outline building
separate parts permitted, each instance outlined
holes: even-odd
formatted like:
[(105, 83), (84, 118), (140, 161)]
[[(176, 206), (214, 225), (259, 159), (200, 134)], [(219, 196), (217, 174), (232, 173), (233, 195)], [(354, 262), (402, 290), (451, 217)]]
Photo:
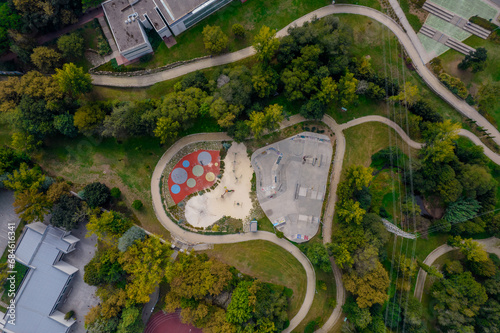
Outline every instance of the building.
[(68, 333), (75, 321), (74, 319), (64, 320), (65, 314), (58, 311), (58, 306), (63, 303), (71, 290), (70, 284), (78, 269), (62, 260), (63, 255), (73, 251), (79, 239), (60, 229), (37, 222), (27, 226), (25, 231), (17, 246), (15, 254), (16, 261), (28, 267), (28, 270), (18, 288), (15, 298), (15, 325), (9, 322), (8, 311), (0, 323), (0, 331), (8, 333)]
[(258, 230), (258, 221), (254, 219), (250, 223), (250, 231), (253, 232), (257, 232)]
[(129, 61), (136, 59), (146, 54), (153, 52), (151, 45), (146, 34), (146, 29), (154, 29), (159, 36), (164, 39), (173, 35), (178, 35), (198, 22), (232, 1), (233, 0), (109, 0), (102, 4), (104, 11), (106, 17), (120, 54)]

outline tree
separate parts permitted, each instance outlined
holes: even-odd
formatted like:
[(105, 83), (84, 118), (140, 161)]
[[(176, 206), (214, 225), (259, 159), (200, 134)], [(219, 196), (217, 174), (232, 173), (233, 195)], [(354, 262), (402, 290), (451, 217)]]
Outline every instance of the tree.
[(44, 46), (40, 46), (33, 49), (33, 53), (31, 55), (31, 60), (36, 67), (43, 73), (47, 73), (53, 70), (57, 66), (61, 59), (61, 55), (56, 51)]
[(474, 279), (470, 272), (464, 272), (464, 273), (453, 275), (449, 278), (440, 280), (431, 287), (431, 295), (436, 301), (434, 308), (437, 314), (437, 320), (439, 325), (446, 330), (458, 329), (465, 326), (473, 321), (473, 317), (477, 315), (481, 306), (486, 302), (488, 297), (484, 287)]
[(279, 127), (279, 124), (284, 118), (282, 114), (283, 107), (277, 104), (269, 106), (265, 108), (263, 112), (257, 112), (253, 111), (250, 115), (249, 120), (247, 123), (256, 138), (260, 138), (266, 129), (271, 131)]
[(95, 129), (101, 124), (105, 117), (105, 113), (98, 104), (88, 104), (79, 108), (76, 112), (74, 116), (74, 124), (80, 132), (87, 134), (92, 134)]
[(377, 303), (382, 304), (387, 300), (387, 289), (389, 286), (389, 279), (388, 274), (380, 262), (377, 262), (375, 269), (374, 269), (362, 277), (358, 277), (356, 273), (352, 272), (344, 275), (344, 285), (347, 290), (357, 296), (356, 300), (359, 307), (362, 308), (371, 307), (372, 305)]
[(349, 223), (353, 222), (359, 225), (362, 221), (363, 217), (366, 213), (366, 210), (362, 209), (359, 202), (350, 199), (339, 203), (337, 211), (338, 215), (342, 222)]
[(411, 104), (410, 103), (409, 109), (412, 113), (421, 117), (423, 121), (436, 123), (443, 122), (443, 116), (436, 111), (430, 106), (428, 102), (421, 100), (417, 100), (417, 101)]
[(250, 305), (250, 297), (252, 296), (249, 289), (250, 289), (253, 283), (250, 281), (241, 281), (233, 292), (231, 297), (231, 301), (227, 309), (226, 318), (228, 322), (236, 324), (242, 324), (246, 322), (251, 319), (252, 308)]
[(156, 127), (154, 131), (155, 136), (159, 137), (162, 144), (166, 143), (169, 139), (172, 139), (177, 137), (180, 127), (179, 122), (178, 122), (166, 117), (161, 117), (163, 118), (159, 118)]
[(110, 192), (111, 197), (116, 198), (114, 199), (119, 199), (121, 196), (121, 192), (119, 188), (115, 187), (111, 189)]
[(279, 47), (280, 42), (276, 37), (276, 30), (272, 30), (268, 27), (264, 25), (260, 30), (258, 34), (254, 36), (253, 46), (257, 53), (257, 59), (262, 62), (269, 62), (274, 56)]
[(475, 50), (476, 51), (472, 51), (458, 64), (458, 68), (462, 70), (466, 70), (472, 66), (472, 72), (475, 73), (484, 70), (487, 57), (487, 51), (484, 47), (480, 47)]
[(132, 204), (132, 208), (134, 208), (136, 210), (141, 210), (143, 206), (143, 204), (141, 200), (135, 199), (137, 200), (134, 200)]
[(462, 167), (462, 171), (459, 179), (463, 187), (464, 192), (468, 198), (475, 198), (480, 197), (488, 192), (493, 189), (497, 187), (497, 182), (492, 176), (490, 172), (484, 167), (476, 164), (472, 165), (466, 164)]
[(29, 164), (30, 160), (29, 156), (25, 153), (18, 151), (6, 146), (0, 146), (0, 175), (7, 173), (11, 173), (20, 167), (22, 163)]
[(82, 206), (80, 200), (72, 196), (62, 195), (58, 203), (53, 206), (51, 219), (50, 222), (53, 225), (57, 227), (61, 227), (68, 231), (77, 228), (79, 223), (85, 222), (86, 218), (86, 212), (82, 210)]
[(57, 45), (58, 49), (62, 52), (63, 57), (67, 59), (77, 59), (82, 57), (84, 53), (85, 47), (85, 41), (83, 37), (78, 33), (75, 32), (59, 37), (57, 41)]
[(93, 286), (97, 286), (105, 284), (113, 284), (125, 280), (126, 274), (118, 260), (120, 257), (120, 252), (116, 250), (116, 248), (109, 247), (98, 251), (97, 252), (87, 265), (85, 265), (83, 278), (86, 283)]
[(7, 189), (13, 190), (17, 194), (24, 192), (28, 190), (34, 190), (38, 191), (42, 185), (45, 180), (45, 176), (43, 175), (41, 171), (38, 167), (30, 169), (27, 164), (23, 162), (20, 166), (20, 168), (7, 176), (7, 180), (4, 181), (4, 184)]
[(28, 223), (34, 222), (36, 220), (43, 222), (44, 220), (44, 215), (48, 214), (49, 210), (52, 205), (51, 203), (44, 194), (39, 192), (36, 189), (32, 188), (24, 191), (20, 193), (16, 193), (15, 198), (14, 204), (16, 214), (20, 214), (19, 217)]
[(61, 114), (54, 117), (54, 128), (64, 135), (73, 138), (77, 136), (78, 132), (78, 131), (74, 125), (74, 116), (68, 113), (63, 113), (65, 114)]
[(144, 241), (140, 242), (137, 241), (118, 259), (127, 273), (131, 274), (131, 278), (125, 289), (128, 298), (128, 302), (139, 304), (149, 302), (149, 295), (153, 292), (165, 275), (170, 265), (170, 256), (172, 252), (169, 243), (162, 243), (158, 237), (154, 236), (148, 236)]
[(336, 100), (338, 95), (337, 85), (334, 80), (330, 77), (326, 77), (321, 80), (321, 82), (320, 91), (317, 93), (316, 98), (322, 103), (326, 105)]
[(78, 67), (72, 63), (65, 63), (62, 69), (56, 69), (56, 74), (53, 75), (54, 80), (58, 83), (62, 91), (69, 94), (74, 97), (78, 97), (82, 94), (90, 92), (92, 89), (92, 80), (90, 74), (84, 72), (83, 67)]
[(368, 327), (368, 326), (372, 321), (372, 317), (368, 308), (360, 308), (353, 297), (348, 297), (345, 303), (342, 308), (346, 314), (349, 321), (352, 322), (357, 329), (362, 330)]
[(27, 134), (22, 132), (16, 132), (12, 134), (12, 141), (11, 146), (16, 149), (25, 152), (31, 152), (33, 151), (42, 145), (42, 141), (38, 140), (35, 139), (34, 135)]
[(335, 259), (336, 264), (342, 269), (344, 269), (348, 267), (351, 267), (353, 263), (353, 260), (349, 251), (348, 248), (347, 244), (339, 243), (332, 243), (328, 245), (329, 248), (332, 253), (332, 255)]
[(313, 265), (315, 265), (325, 272), (331, 272), (332, 270), (328, 252), (325, 246), (321, 243), (314, 243), (306, 248), (305, 252), (307, 256)]
[(253, 67), (252, 72), (253, 70), (252, 81), (253, 87), (257, 94), (260, 98), (264, 98), (268, 97), (277, 90), (279, 76), (275, 70), (270, 67), (264, 67), (260, 64)]
[(228, 41), (228, 37), (224, 34), (219, 26), (212, 26), (208, 25), (204, 27), (202, 34), (205, 47), (210, 53), (215, 54), (220, 53), (226, 49)]
[(94, 234), (97, 235), (98, 239), (101, 240), (113, 241), (117, 237), (119, 237), (132, 226), (132, 222), (128, 219), (124, 218), (118, 213), (114, 211), (105, 211), (101, 215), (93, 214), (90, 218), (89, 222), (87, 225), (87, 231), (88, 229), (87, 237), (88, 237)]
[(340, 78), (338, 85), (339, 98), (340, 104), (344, 107), (346, 107), (357, 99), (356, 91), (358, 80), (354, 78), (354, 74), (347, 72), (344, 76)]
[(93, 208), (104, 205), (108, 202), (110, 195), (110, 190), (104, 183), (95, 182), (85, 186), (84, 191), (84, 195), (85, 199), (90, 207)]
[(138, 240), (142, 241), (146, 238), (146, 233), (143, 229), (136, 226), (131, 226), (120, 238), (118, 244), (118, 249), (122, 252), (124, 252)]
[(54, 128), (53, 124), (54, 114), (48, 110), (46, 101), (42, 99), (37, 100), (27, 95), (24, 95), (21, 100), (16, 111), (16, 116), (14, 120), (14, 123), (17, 129), (22, 132), (29, 135), (33, 135), (35, 140), (41, 140), (54, 132)]
[(455, 77), (449, 75), (445, 73), (441, 73), (439, 76), (440, 81), (446, 86), (456, 95), (463, 99), (464, 99), (468, 96), (468, 92), (466, 87), (464, 83), (459, 79)]
[(241, 24), (240, 24), (237, 23), (232, 26), (232, 32), (235, 36), (239, 38), (243, 38), (244, 37), (246, 32), (244, 28)]
[(486, 83), (481, 85), (476, 96), (480, 112), (484, 115), (488, 113), (488, 110), (495, 110), (500, 105), (500, 101), (497, 99), (500, 94), (500, 82), (494, 82), (492, 83)]
[(68, 183), (64, 182), (59, 182), (51, 184), (47, 192), (47, 198), (53, 203), (57, 203), (61, 197), (61, 196), (70, 194), (69, 193), (70, 187)]
[(325, 104), (318, 99), (311, 99), (304, 104), (303, 104), (300, 110), (300, 115), (307, 119), (322, 119), (326, 111), (326, 108)]
[(457, 123), (453, 123), (447, 118), (443, 123), (434, 123), (429, 125), (424, 133), (424, 136), (426, 140), (426, 144), (424, 148), (421, 152), (421, 155), (425, 161), (430, 161), (434, 163), (445, 162), (449, 162), (454, 156), (454, 143), (458, 138), (458, 133), (461, 126)]
[(404, 88), (398, 95), (389, 97), (389, 100), (394, 101), (398, 101), (403, 103), (407, 105), (412, 105), (416, 103), (419, 99), (419, 93), (418, 88), (417, 86), (412, 84), (411, 82), (407, 81), (404, 86)]
[(202, 71), (195, 71), (183, 76), (181, 82), (182, 90), (185, 90), (192, 87), (197, 88), (202, 90), (206, 90), (207, 88), (208, 81), (205, 75)]
[(82, 11), (84, 12), (88, 9), (92, 7), (97, 6), (101, 4), (101, 0), (83, 0), (81, 1), (82, 5)]
[(450, 204), (447, 209), (443, 218), (447, 221), (453, 223), (461, 223), (474, 218), (477, 214), (481, 206), (478, 201), (473, 199), (461, 197), (460, 199)]
[(488, 256), (485, 250), (483, 245), (477, 242), (472, 239), (464, 239), (461, 241), (456, 243), (456, 246), (460, 248), (461, 253), (465, 255), (466, 259), (470, 262), (484, 262), (488, 260)]

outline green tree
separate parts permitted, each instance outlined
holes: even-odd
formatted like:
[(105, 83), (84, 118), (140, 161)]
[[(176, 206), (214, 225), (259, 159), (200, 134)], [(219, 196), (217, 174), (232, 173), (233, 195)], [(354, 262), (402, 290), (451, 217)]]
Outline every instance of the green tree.
[(315, 265), (325, 272), (331, 272), (332, 270), (329, 255), (326, 247), (321, 243), (314, 243), (307, 247), (305, 252), (307, 256), (313, 265)]
[(99, 182), (94, 182), (89, 184), (84, 187), (84, 197), (89, 206), (93, 208), (104, 205), (109, 201), (110, 195), (110, 191), (108, 187), (104, 184)]
[(61, 114), (54, 117), (54, 128), (56, 129), (62, 134), (69, 137), (73, 138), (77, 136), (78, 132), (78, 131), (74, 125), (74, 116), (68, 113), (63, 113), (65, 114)]
[(85, 267), (84, 270), (84, 276), (83, 278), (86, 283), (93, 286), (97, 286), (105, 284), (114, 284), (124, 280), (126, 276), (126, 274), (118, 260), (120, 257), (120, 253), (116, 248), (110, 247), (103, 249), (99, 249), (95, 255)]
[(363, 218), (366, 213), (366, 210), (362, 209), (359, 202), (351, 199), (344, 201), (338, 205), (337, 213), (342, 222), (349, 223), (353, 222), (360, 225)]
[(276, 37), (276, 30), (272, 30), (268, 27), (264, 25), (260, 30), (258, 34), (254, 36), (253, 46), (257, 53), (257, 59), (262, 62), (269, 62), (274, 56), (279, 47), (280, 42)]
[(142, 241), (146, 238), (146, 233), (143, 229), (136, 226), (131, 226), (120, 238), (118, 244), (118, 249), (122, 252), (124, 252), (138, 240)]
[(339, 99), (340, 104), (344, 107), (346, 107), (352, 103), (357, 99), (356, 91), (358, 80), (354, 78), (354, 74), (347, 72), (344, 76), (340, 78), (338, 85)]
[(458, 64), (458, 68), (462, 70), (466, 70), (472, 66), (472, 72), (475, 73), (484, 70), (487, 57), (487, 50), (482, 47), (478, 47), (475, 51), (471, 51), (470, 54), (466, 55), (464, 59)]
[[(53, 206), (51, 218), (50, 223), (57, 227), (61, 227), (69, 231), (76, 228), (78, 226), (79, 222), (83, 222), (81, 213), (82, 207), (80, 200), (72, 196), (71, 197), (65, 194), (60, 197), (58, 202)], [(83, 212), (83, 221), (86, 216), (85, 212)]]
[(303, 104), (300, 110), (300, 115), (307, 119), (322, 119), (326, 111), (326, 105), (318, 99), (311, 99), (304, 104)]
[(59, 37), (57, 41), (57, 45), (58, 49), (62, 52), (63, 57), (67, 59), (77, 59), (82, 57), (84, 53), (85, 47), (85, 41), (83, 37), (78, 33), (75, 32)]
[(110, 242), (114, 242), (115, 238), (120, 236), (127, 230), (132, 226), (132, 222), (128, 219), (124, 218), (118, 213), (114, 211), (106, 211), (99, 215), (93, 214), (90, 218), (87, 228), (88, 232), (86, 237), (96, 234), (99, 240), (105, 240)]
[(34, 168), (29, 168), (27, 164), (23, 162), (20, 166), (18, 170), (14, 170), (12, 174), (9, 174), (4, 182), (5, 188), (12, 190), (17, 194), (24, 192), (28, 190), (33, 190), (38, 191), (41, 187), (46, 178), (38, 167)]
[(424, 136), (426, 140), (426, 144), (424, 148), (421, 152), (421, 155), (425, 161), (430, 161), (434, 163), (445, 162), (449, 162), (454, 156), (454, 143), (458, 138), (458, 133), (461, 126), (457, 123), (453, 123), (447, 118), (443, 123), (434, 123), (429, 125), (424, 133)]
[(24, 191), (20, 193), (16, 193), (15, 198), (14, 205), (16, 214), (19, 214), (20, 218), (28, 223), (33, 222), (37, 220), (43, 223), (44, 219), (44, 216), (49, 213), (49, 210), (52, 205), (50, 201), (47, 198), (45, 194), (38, 192), (36, 189), (32, 188)]
[(228, 41), (228, 37), (224, 34), (219, 26), (212, 26), (208, 25), (204, 27), (202, 34), (205, 47), (210, 53), (215, 54), (220, 53), (226, 49)]
[(372, 270), (362, 277), (357, 276), (357, 274), (353, 272), (344, 275), (344, 285), (347, 290), (357, 296), (356, 302), (361, 309), (369, 307), (376, 303), (383, 304), (387, 299), (387, 289), (390, 283), (387, 271), (384, 268), (380, 262), (377, 262), (375, 269)]
[(81, 1), (82, 5), (82, 9), (84, 12), (88, 9), (92, 7), (97, 6), (101, 4), (101, 0), (83, 0)]
[(317, 94), (316, 97), (320, 102), (324, 104), (328, 104), (336, 100), (338, 95), (337, 85), (334, 80), (330, 77), (326, 77), (321, 80), (321, 83), (320, 90)]
[(453, 223), (461, 223), (474, 218), (477, 214), (481, 206), (478, 201), (473, 199), (461, 197), (460, 199), (450, 204), (446, 210), (445, 214), (443, 218), (447, 221)]
[(101, 124), (105, 117), (105, 111), (101, 109), (98, 104), (88, 104), (79, 108), (76, 112), (74, 116), (74, 124), (80, 132), (87, 134), (92, 134), (97, 128)]
[(279, 76), (275, 70), (270, 67), (264, 67), (260, 65), (257, 65), (253, 67), (252, 83), (255, 91), (260, 98), (264, 98), (268, 97), (277, 90)]
[(137, 210), (141, 210), (143, 206), (143, 204), (141, 200), (136, 199), (136, 200), (133, 201), (132, 206), (133, 208)]
[(170, 265), (170, 256), (172, 253), (169, 243), (162, 243), (158, 237), (154, 236), (149, 236), (142, 242), (135, 242), (119, 259), (119, 261), (126, 272), (131, 274), (131, 278), (125, 289), (128, 298), (127, 302), (132, 304), (135, 303), (139, 304), (149, 302), (149, 297), (164, 277)]
[(231, 297), (231, 301), (227, 309), (226, 318), (228, 322), (236, 324), (242, 324), (246, 322), (251, 319), (252, 308), (250, 305), (250, 297), (252, 296), (249, 289), (250, 289), (253, 283), (250, 281), (241, 281), (233, 292)]
[(420, 98), (419, 91), (417, 86), (408, 81), (405, 84), (403, 89), (398, 95), (389, 97), (389, 100), (394, 101), (398, 101), (403, 103), (407, 105), (412, 105), (416, 103), (419, 99)]
[(348, 297), (345, 304), (342, 307), (347, 316), (348, 320), (352, 322), (357, 329), (362, 330), (368, 327), (368, 326), (372, 321), (372, 317), (368, 308), (360, 308), (356, 302), (353, 297)]
[(78, 67), (72, 63), (65, 63), (62, 69), (56, 69), (56, 74), (53, 75), (54, 80), (58, 83), (62, 91), (68, 93), (72, 96), (76, 97), (82, 94), (90, 92), (92, 89), (92, 80), (90, 74), (84, 72), (83, 67)]
[(350, 253), (348, 249), (348, 245), (347, 244), (339, 243), (332, 243), (328, 245), (329, 248), (332, 253), (332, 255), (335, 259), (336, 264), (342, 269), (344, 269), (352, 266), (353, 262), (353, 260)]
[(61, 59), (61, 55), (56, 51), (44, 46), (40, 46), (33, 49), (33, 53), (31, 55), (31, 60), (36, 67), (43, 73), (47, 73), (53, 70), (57, 66)]
[(27, 165), (30, 161), (30, 157), (26, 154), (20, 151), (11, 148), (7, 146), (0, 146), (0, 175), (7, 173), (11, 173), (20, 167), (23, 162)]
[(179, 122), (175, 121), (172, 121), (172, 119), (166, 117), (162, 117), (158, 119), (156, 127), (154, 131), (155, 136), (160, 138), (160, 142), (163, 144), (167, 142), (170, 139), (176, 138), (178, 134), (180, 127)]
[(244, 28), (241, 24), (235, 23), (237, 24), (233, 24), (232, 28), (232, 32), (235, 36), (239, 38), (243, 38), (244, 37), (246, 32)]

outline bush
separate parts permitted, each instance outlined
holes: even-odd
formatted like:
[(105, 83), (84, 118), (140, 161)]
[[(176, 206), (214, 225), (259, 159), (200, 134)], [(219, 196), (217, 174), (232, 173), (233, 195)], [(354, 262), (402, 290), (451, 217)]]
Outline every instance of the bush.
[(132, 204), (132, 207), (137, 210), (141, 210), (143, 206), (143, 205), (142, 201), (137, 199), (138, 200), (134, 200)]
[(451, 91), (456, 95), (461, 98), (464, 99), (467, 97), (468, 93), (467, 88), (466, 88), (464, 83), (459, 79), (455, 77), (449, 75), (445, 73), (441, 73), (439, 76), (440, 81)]
[(232, 27), (232, 33), (237, 37), (241, 38), (245, 36), (245, 31), (244, 27), (240, 24), (234, 24)]
[(152, 60), (153, 56), (150, 52), (149, 54), (143, 55), (145, 56), (140, 57), (139, 61), (141, 62), (139, 63), (146, 63)]
[(65, 320), (69, 320), (69, 319), (74, 317), (75, 316), (75, 312), (72, 310), (70, 310), (70, 311), (66, 313), (64, 318)]
[(141, 241), (145, 239), (146, 235), (146, 232), (142, 229), (136, 226), (133, 226), (127, 230), (119, 240), (118, 244), (118, 248), (121, 252), (125, 252), (136, 240), (140, 239)]
[(87, 203), (91, 208), (95, 208), (101, 206), (105, 204), (109, 201), (110, 193), (110, 189), (106, 185), (99, 182), (95, 182), (88, 185), (84, 188), (84, 196)]
[(121, 192), (119, 188), (115, 187), (110, 190), (111, 197), (112, 196), (114, 198), (119, 199), (121, 196)]
[(476, 15), (476, 16), (471, 17), (469, 20), (471, 23), (476, 24), (487, 30), (492, 31), (498, 28), (499, 27), (495, 24), (483, 18)]
[(306, 326), (304, 330), (304, 333), (311, 333), (315, 332), (318, 327), (319, 329), (319, 325), (321, 318), (319, 317), (309, 322)]
[(276, 231), (276, 236), (279, 238), (284, 238), (284, 233), (280, 231)]
[(97, 39), (98, 54), (102, 56), (104, 56), (109, 54), (113, 51), (112, 50), (108, 42), (104, 36), (100, 35)]

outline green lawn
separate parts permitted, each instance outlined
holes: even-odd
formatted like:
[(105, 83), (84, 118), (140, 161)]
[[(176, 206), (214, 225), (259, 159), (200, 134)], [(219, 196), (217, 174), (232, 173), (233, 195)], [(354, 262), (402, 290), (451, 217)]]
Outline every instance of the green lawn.
[(157, 220), (152, 207), (150, 188), (151, 175), (158, 160), (168, 147), (159, 145), (159, 140), (155, 138), (134, 138), (120, 142), (114, 139), (96, 139), (80, 136), (74, 139), (64, 138), (54, 138), (48, 141), (44, 149), (34, 154), (34, 159), (48, 173), (55, 176), (61, 176), (74, 183), (77, 190), (89, 183), (95, 181), (101, 181), (110, 187), (119, 187), (122, 193), (122, 199), (127, 207), (131, 207), (132, 202), (137, 199), (143, 201), (144, 207), (141, 211), (133, 211), (143, 227), (149, 231), (160, 234), (168, 238), (168, 232)]
[(401, 148), (404, 153), (413, 155), (414, 157), (417, 151), (409, 146), (401, 140), (400, 136), (391, 128), (384, 124), (376, 122), (369, 122), (371, 123), (366, 123), (346, 129), (344, 132), (346, 139), (346, 149), (343, 167), (343, 171), (348, 169), (351, 165), (362, 165), (366, 167), (370, 166), (371, 162), (371, 156), (380, 150), (389, 146), (397, 146)]
[[(485, 70), (477, 73), (472, 73), (470, 69), (465, 71), (459, 70), (457, 66), (465, 56), (457, 51), (451, 49), (439, 57), (442, 61), (444, 71), (453, 76), (460, 78), (466, 85), (472, 95), (475, 95), (482, 84), (500, 81), (500, 44), (497, 44), (489, 40), (484, 40), (476, 36), (472, 36), (464, 41), (464, 43), (474, 48), (483, 47), (488, 51), (488, 57)], [(489, 121), (497, 125), (497, 128), (500, 128), (500, 103), (498, 103), (496, 109), (487, 111), (491, 117), (487, 117)]]
[(405, 15), (415, 32), (419, 31), (423, 24), (420, 20), (418, 16), (411, 13), (410, 12), (411, 0), (400, 0), (399, 2), (402, 9)]
[[(331, 4), (330, 0), (249, 0), (243, 4), (239, 1), (233, 1), (228, 5), (197, 24), (175, 38), (178, 43), (169, 50), (163, 42), (156, 50), (152, 60), (146, 63), (142, 63), (130, 65), (129, 68), (134, 68), (138, 69), (147, 68), (154, 68), (178, 61), (185, 60), (207, 55), (208, 53), (204, 47), (202, 34), (203, 28), (207, 25), (218, 25), (229, 38), (227, 52), (232, 52), (251, 45), (254, 36), (260, 29), (264, 25), (279, 30), (298, 18), (318, 8)], [(245, 38), (241, 39), (235, 38), (231, 31), (232, 25), (237, 23), (241, 24), (247, 31)]]
[(370, 7), (379, 10), (381, 10), (380, 0), (337, 0), (336, 3), (339, 4), (349, 4), (360, 5)]
[(231, 244), (219, 244), (215, 245), (213, 250), (206, 251), (208, 255), (216, 258), (227, 264), (235, 267), (240, 271), (263, 281), (285, 286), (293, 290), (293, 294), (289, 308), (288, 315), (290, 320), (297, 313), (305, 297), (307, 282), (306, 274), (304, 269), (297, 259), (291, 254), (277, 245), (266, 241), (257, 240)]

